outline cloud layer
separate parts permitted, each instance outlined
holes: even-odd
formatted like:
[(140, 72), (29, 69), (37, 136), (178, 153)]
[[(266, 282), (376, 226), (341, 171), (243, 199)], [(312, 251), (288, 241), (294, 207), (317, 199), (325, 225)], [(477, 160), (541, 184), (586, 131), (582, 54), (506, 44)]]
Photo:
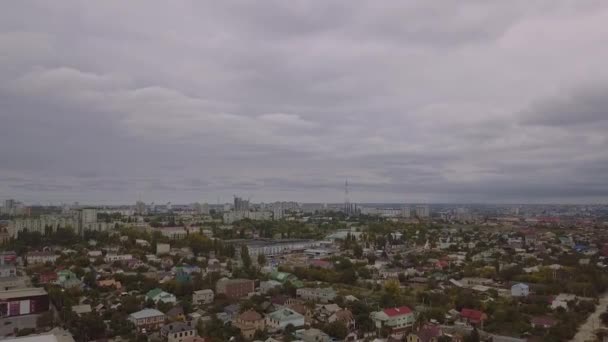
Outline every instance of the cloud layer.
[(149, 2), (53, 2), (24, 0), (9, 4), (0, 16), (0, 197), (34, 202), (80, 201), (90, 203), (130, 203), (139, 198), (156, 202), (227, 201), (233, 193), (252, 196), (254, 201), (287, 200), (341, 202), (344, 178), (352, 184), (352, 200), (363, 202), (606, 202), (608, 196), (608, 49), (608, 4), (602, 1), (531, 1), (440, 3), (424, 1), (364, 2), (339, 1)]

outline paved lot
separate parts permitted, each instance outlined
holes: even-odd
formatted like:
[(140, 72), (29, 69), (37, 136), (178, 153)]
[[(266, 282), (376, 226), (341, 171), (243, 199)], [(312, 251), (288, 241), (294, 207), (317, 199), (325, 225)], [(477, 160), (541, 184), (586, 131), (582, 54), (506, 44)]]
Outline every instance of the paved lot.
[(36, 328), (36, 323), (38, 315), (27, 315), (23, 316), (7, 318), (0, 319), (0, 336), (5, 336), (13, 333), (15, 328), (21, 329), (28, 328)]

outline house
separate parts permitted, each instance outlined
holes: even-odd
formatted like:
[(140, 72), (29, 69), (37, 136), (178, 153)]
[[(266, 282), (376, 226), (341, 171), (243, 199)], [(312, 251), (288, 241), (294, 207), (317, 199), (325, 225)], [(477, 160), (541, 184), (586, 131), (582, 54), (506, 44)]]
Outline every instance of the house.
[(168, 342), (182, 342), (191, 341), (193, 337), (197, 336), (196, 327), (190, 322), (175, 322), (173, 323), (167, 324), (161, 327), (160, 334)]
[(164, 243), (157, 243), (156, 246), (156, 255), (168, 254), (170, 251), (170, 244)]
[(103, 280), (98, 280), (97, 283), (98, 286), (104, 288), (113, 287), (118, 290), (119, 290), (123, 287), (122, 286), (121, 282), (114, 279), (107, 279)]
[(297, 332), (296, 333), (296, 337), (304, 342), (329, 342), (331, 341), (331, 337), (329, 335), (322, 331), (318, 329), (314, 328), (310, 328), (305, 330)]
[(308, 325), (312, 324), (314, 320), (313, 317), (313, 311), (307, 306), (301, 302), (297, 301), (289, 301), (289, 303), (286, 302), (286, 307), (304, 316), (305, 318), (305, 324)]
[(112, 263), (117, 261), (119, 262), (132, 260), (133, 258), (134, 257), (130, 254), (108, 254), (104, 257), (104, 261), (107, 263)]
[(166, 317), (161, 311), (154, 309), (147, 308), (130, 314), (128, 318), (136, 327), (138, 330), (145, 329), (156, 329), (163, 325)]
[(158, 303), (160, 301), (163, 303), (176, 303), (177, 301), (176, 297), (172, 294), (164, 291), (158, 288), (149, 291), (146, 295), (146, 300), (151, 300), (155, 303)]
[(435, 325), (425, 325), (417, 331), (409, 334), (406, 339), (407, 342), (438, 342), (439, 337), (443, 335), (442, 331), (440, 327)]
[(185, 316), (183, 307), (179, 306), (174, 306), (176, 307), (171, 308), (166, 314), (170, 321), (181, 321), (185, 320)]
[(295, 327), (299, 327), (304, 326), (305, 322), (305, 317), (295, 311), (288, 308), (282, 308), (267, 315), (266, 320), (266, 325), (269, 329), (273, 331), (282, 330), (287, 326), (291, 324)]
[(356, 322), (354, 316), (350, 310), (346, 309), (340, 309), (329, 316), (328, 321), (330, 323), (337, 321), (341, 322), (350, 330), (354, 330), (356, 326)]
[(568, 309), (568, 302), (571, 302), (576, 300), (576, 295), (572, 294), (569, 294), (561, 293), (552, 300), (550, 307), (554, 310), (560, 307), (566, 310)]
[(31, 252), (26, 255), (26, 260), (28, 264), (36, 264), (55, 263), (56, 261), (59, 257), (60, 256), (49, 252)]
[(66, 289), (71, 288), (80, 287), (82, 283), (80, 279), (78, 278), (76, 274), (69, 270), (62, 270), (57, 272), (57, 279), (54, 283)]
[(388, 327), (393, 335), (403, 336), (407, 330), (411, 328), (415, 321), (415, 316), (413, 311), (408, 306), (403, 306), (401, 307), (389, 308), (379, 311), (370, 313), (370, 317), (378, 330), (384, 327)]
[(261, 281), (260, 284), (260, 291), (262, 294), (266, 294), (267, 293), (271, 290), (278, 287), (282, 286), (282, 285), (279, 281), (273, 280), (269, 280), (267, 281)]
[(84, 304), (80, 305), (75, 305), (71, 307), (72, 311), (78, 315), (78, 316), (92, 312), (92, 309), (90, 305), (88, 304)]
[(149, 245), (151, 244), (147, 241), (143, 239), (136, 239), (135, 242), (138, 246), (147, 247), (151, 246)]
[(487, 315), (484, 313), (478, 310), (463, 308), (460, 312), (460, 317), (461, 321), (466, 323), (470, 325), (474, 325), (481, 324), (483, 327), (483, 322), (487, 319)]
[(209, 304), (213, 302), (214, 300), (214, 295), (213, 290), (209, 289), (205, 289), (201, 290), (198, 290), (193, 292), (192, 303), (196, 305), (205, 304)]
[(532, 327), (535, 328), (541, 328), (548, 329), (556, 325), (557, 321), (554, 319), (550, 317), (545, 316), (541, 316), (539, 317), (535, 317), (531, 318), (530, 322)]
[(529, 286), (525, 284), (521, 283), (520, 283), (513, 285), (511, 288), (511, 295), (514, 297), (527, 297), (529, 294)]
[(300, 288), (296, 290), (296, 297), (301, 298), (305, 300), (318, 302), (325, 303), (335, 300), (336, 296), (337, 296), (336, 291), (332, 288)]
[(236, 299), (246, 297), (249, 293), (254, 292), (255, 287), (254, 285), (254, 281), (249, 279), (231, 279), (223, 278), (218, 281), (216, 285), (216, 294), (225, 294), (228, 298), (232, 299)]
[(244, 337), (248, 339), (252, 339), (256, 331), (263, 331), (265, 328), (265, 321), (261, 314), (251, 309), (242, 313), (234, 320), (232, 324), (239, 329)]

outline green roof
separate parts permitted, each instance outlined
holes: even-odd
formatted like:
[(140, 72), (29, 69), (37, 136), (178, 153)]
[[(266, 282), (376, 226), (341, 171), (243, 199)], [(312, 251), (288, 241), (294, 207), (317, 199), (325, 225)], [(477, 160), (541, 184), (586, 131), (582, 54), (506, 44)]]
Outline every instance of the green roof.
[(155, 288), (147, 292), (146, 297), (152, 299), (159, 295), (159, 294), (163, 292), (163, 290), (159, 288)]

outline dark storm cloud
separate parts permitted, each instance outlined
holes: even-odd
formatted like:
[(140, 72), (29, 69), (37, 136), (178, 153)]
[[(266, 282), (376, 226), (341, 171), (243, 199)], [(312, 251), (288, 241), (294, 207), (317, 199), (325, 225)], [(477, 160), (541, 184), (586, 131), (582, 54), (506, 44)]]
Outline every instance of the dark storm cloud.
[(381, 201), (502, 201), (540, 202), (605, 201), (608, 196), (606, 169), (608, 164), (607, 109), (608, 6), (604, 2), (534, 1), (489, 2), (472, 0), (465, 3), (323, 1), (172, 2), (168, 4), (144, 2), (113, 3), (18, 1), (0, 16), (0, 198), (15, 197), (29, 202), (70, 201), (114, 203), (135, 201), (178, 202), (229, 200), (233, 193), (257, 200), (342, 201), (345, 178), (351, 185), (351, 199), (362, 202)]

